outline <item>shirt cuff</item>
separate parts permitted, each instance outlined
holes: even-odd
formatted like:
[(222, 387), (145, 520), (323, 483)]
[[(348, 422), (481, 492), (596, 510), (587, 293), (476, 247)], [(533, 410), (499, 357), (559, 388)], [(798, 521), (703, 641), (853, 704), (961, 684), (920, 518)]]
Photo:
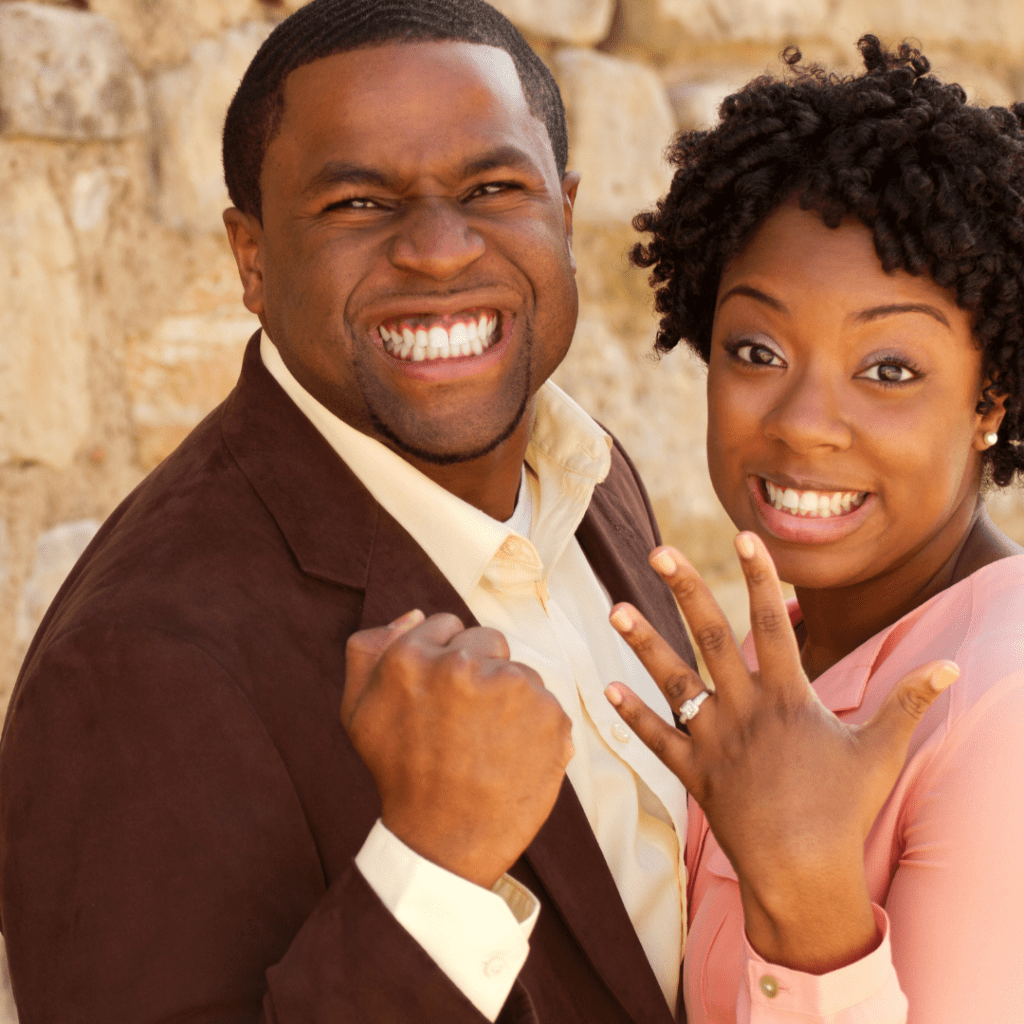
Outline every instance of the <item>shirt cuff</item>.
[(476, 885), (416, 854), (378, 820), (355, 859), (355, 864), (386, 907), (452, 981), (488, 1020), (495, 1022), (529, 953), (528, 941), (539, 912), (539, 902), (528, 889), (506, 874), (489, 890)]
[(770, 964), (759, 956), (744, 937), (746, 960), (746, 984), (741, 986), (736, 1020), (760, 1024), (783, 1024), (787, 1022), (827, 1021), (831, 1024), (851, 1024), (870, 1021), (874, 1024), (905, 1024), (908, 1010), (907, 1000), (901, 989), (892, 961), (888, 916), (880, 906), (872, 905), (876, 925), (882, 933), (882, 941), (875, 950), (853, 963), (822, 975), (814, 975)]

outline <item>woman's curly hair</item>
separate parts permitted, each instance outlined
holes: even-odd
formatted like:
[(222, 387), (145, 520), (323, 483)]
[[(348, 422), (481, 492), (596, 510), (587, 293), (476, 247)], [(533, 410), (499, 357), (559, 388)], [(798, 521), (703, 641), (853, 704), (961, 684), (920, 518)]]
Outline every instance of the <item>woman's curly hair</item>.
[(805, 209), (819, 210), (826, 225), (837, 227), (845, 215), (857, 216), (873, 233), (876, 252), (885, 270), (924, 274), (954, 293), (958, 305), (971, 313), (988, 386), (978, 411), (991, 407), (991, 394), (1007, 396), (997, 444), (985, 451), (993, 482), (1005, 487), (1024, 466), (1024, 269), (1024, 103), (1008, 109), (968, 106), (963, 88), (931, 77), (928, 58), (907, 43), (892, 52), (868, 34), (858, 42), (867, 71), (855, 77), (840, 77), (814, 65), (802, 66), (800, 52), (791, 48), (782, 55), (790, 69), (782, 79), (762, 75), (722, 102), (720, 123), (712, 130), (681, 132), (668, 153), (677, 168), (669, 193), (650, 211), (636, 216), (633, 226), (652, 237), (632, 250), (633, 263), (650, 269), (661, 320), (656, 348), (667, 352), (682, 338), (707, 362), (719, 281), (725, 265), (774, 209), (795, 195)]

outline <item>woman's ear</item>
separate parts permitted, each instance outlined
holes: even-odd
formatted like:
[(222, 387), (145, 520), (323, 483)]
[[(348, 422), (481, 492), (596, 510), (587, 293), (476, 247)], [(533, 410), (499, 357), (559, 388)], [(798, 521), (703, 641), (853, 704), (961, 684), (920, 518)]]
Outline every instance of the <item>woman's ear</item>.
[(977, 451), (984, 451), (993, 446), (998, 440), (998, 431), (1005, 414), (1006, 394), (994, 394), (990, 383), (986, 381), (983, 385), (979, 402), (979, 410), (973, 446)]

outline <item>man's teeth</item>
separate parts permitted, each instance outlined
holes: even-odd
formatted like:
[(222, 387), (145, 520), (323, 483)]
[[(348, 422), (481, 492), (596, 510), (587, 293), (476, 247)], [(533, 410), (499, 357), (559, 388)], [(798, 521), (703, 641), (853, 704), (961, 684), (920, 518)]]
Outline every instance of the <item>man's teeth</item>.
[(863, 504), (869, 492), (836, 492), (798, 491), (794, 489), (778, 487), (768, 480), (764, 480), (765, 488), (769, 502), (778, 510), (793, 515), (808, 517), (825, 518), (847, 514)]
[(475, 318), (458, 319), (447, 327), (435, 324), (430, 326), (398, 323), (390, 327), (381, 324), (378, 329), (385, 350), (394, 357), (405, 360), (416, 361), (457, 358), (483, 354), (496, 340), (497, 315), (484, 313)]

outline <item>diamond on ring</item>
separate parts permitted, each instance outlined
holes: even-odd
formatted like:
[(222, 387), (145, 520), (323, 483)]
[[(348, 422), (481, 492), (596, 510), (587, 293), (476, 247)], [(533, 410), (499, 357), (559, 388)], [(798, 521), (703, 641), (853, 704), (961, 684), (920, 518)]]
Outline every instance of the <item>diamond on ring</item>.
[(694, 698), (686, 700), (680, 707), (678, 713), (678, 717), (680, 721), (686, 723), (696, 717), (701, 705), (710, 695), (710, 691), (706, 689)]

